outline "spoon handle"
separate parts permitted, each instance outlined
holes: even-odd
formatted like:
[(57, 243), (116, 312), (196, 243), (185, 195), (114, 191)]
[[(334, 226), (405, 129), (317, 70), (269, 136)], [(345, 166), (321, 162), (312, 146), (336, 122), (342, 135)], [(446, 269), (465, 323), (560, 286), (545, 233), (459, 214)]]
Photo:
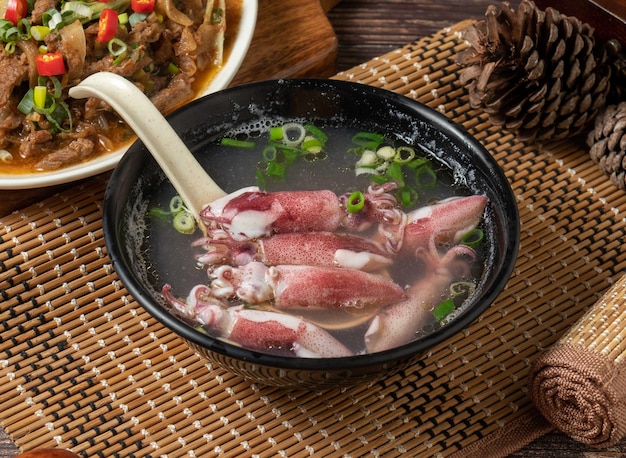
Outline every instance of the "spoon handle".
[(204, 228), (199, 216), (203, 206), (226, 194), (204, 170), (168, 122), (149, 99), (133, 84), (121, 76), (108, 72), (100, 72), (91, 75), (69, 90), (70, 97), (78, 98), (95, 97), (104, 100), (119, 114), (138, 136), (151, 153), (191, 212), (202, 229)]

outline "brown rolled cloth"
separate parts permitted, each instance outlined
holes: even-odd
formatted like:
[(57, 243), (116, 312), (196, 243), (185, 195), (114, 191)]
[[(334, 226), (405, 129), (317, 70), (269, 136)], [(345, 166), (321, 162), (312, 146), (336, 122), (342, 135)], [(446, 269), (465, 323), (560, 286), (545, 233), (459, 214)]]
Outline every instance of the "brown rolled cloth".
[(544, 352), (531, 366), (528, 377), (529, 395), (535, 406), (554, 427), (580, 442), (590, 446), (605, 448), (615, 444), (626, 436), (626, 328), (626, 276), (624, 276), (554, 345)]

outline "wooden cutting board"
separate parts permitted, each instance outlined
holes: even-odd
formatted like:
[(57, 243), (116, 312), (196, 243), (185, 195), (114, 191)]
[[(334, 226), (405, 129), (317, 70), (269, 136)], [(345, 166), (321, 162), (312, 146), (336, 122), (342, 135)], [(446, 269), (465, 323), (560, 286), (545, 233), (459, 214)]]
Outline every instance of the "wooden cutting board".
[[(336, 4), (339, 0), (259, 0), (257, 23), (249, 51), (232, 85), (267, 79), (305, 76), (328, 77), (336, 73), (335, 67), (337, 52), (337, 40), (333, 29), (325, 13)], [(38, 201), (51, 194), (67, 188), (75, 183), (71, 183), (53, 187), (28, 190), (0, 190), (0, 217)]]
[(337, 51), (337, 40), (333, 29), (325, 14), (326, 10), (333, 6), (332, 0), (259, 0), (259, 7), (257, 23), (250, 50), (233, 82), (235, 84), (270, 78), (314, 76), (328, 77), (336, 73), (335, 66)]

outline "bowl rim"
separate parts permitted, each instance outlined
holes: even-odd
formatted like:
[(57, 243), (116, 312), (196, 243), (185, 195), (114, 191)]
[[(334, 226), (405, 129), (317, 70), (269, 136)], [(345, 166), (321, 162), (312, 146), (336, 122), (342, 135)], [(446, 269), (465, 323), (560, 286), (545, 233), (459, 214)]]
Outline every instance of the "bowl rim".
[[(117, 164), (131, 145), (131, 143), (117, 150), (103, 154), (85, 162), (61, 169), (48, 172), (34, 173), (23, 173), (10, 174), (0, 173), (0, 190), (10, 190), (33, 189), (64, 184), (91, 177), (114, 169)], [(242, 14), (237, 36), (233, 44), (232, 50), (223, 67), (217, 72), (215, 76), (204, 90), (196, 95), (190, 103), (202, 97), (227, 87), (236, 75), (250, 47), (256, 25), (258, 12), (258, 0), (242, 0)]]
[[(286, 86), (294, 85), (328, 89), (357, 90), (370, 96), (386, 98), (389, 104), (398, 104), (412, 110), (422, 119), (426, 119), (455, 143), (473, 151), (495, 181), (503, 185), (501, 198), (511, 219), (505, 222), (503, 230), (509, 243), (501, 254), (501, 266), (494, 279), (481, 295), (481, 302), (474, 305), (442, 329), (422, 338), (393, 349), (370, 354), (360, 354), (348, 357), (334, 358), (303, 358), (273, 355), (237, 346), (197, 331), (147, 296), (134, 284), (133, 277), (125, 268), (115, 269), (125, 259), (115, 242), (117, 230), (113, 209), (118, 199), (114, 197), (115, 189), (119, 188), (124, 177), (125, 163), (131, 160), (130, 154), (122, 160), (109, 181), (105, 195), (103, 215), (103, 225), (105, 241), (114, 269), (133, 298), (163, 325), (177, 333), (180, 337), (211, 352), (258, 365), (287, 370), (314, 371), (340, 370), (345, 371), (357, 370), (375, 366), (385, 366), (394, 361), (406, 360), (455, 335), (470, 324), (492, 304), (504, 288), (514, 268), (520, 244), (520, 225), (519, 214), (513, 191), (501, 167), (485, 147), (460, 125), (427, 105), (389, 90), (354, 82), (321, 78), (290, 78), (255, 82), (225, 89), (194, 101), (171, 114), (167, 119), (174, 123), (184, 110), (192, 110), (197, 104), (210, 103), (211, 97), (228, 95), (244, 89), (257, 89), (270, 88), (278, 84)], [(150, 155), (138, 140), (133, 148), (143, 148), (145, 155)], [(138, 154), (133, 154), (133, 159), (138, 158)]]

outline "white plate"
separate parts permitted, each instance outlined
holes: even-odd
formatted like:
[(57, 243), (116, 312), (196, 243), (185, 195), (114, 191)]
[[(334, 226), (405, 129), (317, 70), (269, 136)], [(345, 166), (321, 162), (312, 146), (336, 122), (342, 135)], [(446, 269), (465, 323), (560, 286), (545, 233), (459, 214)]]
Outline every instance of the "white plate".
[[(39, 188), (67, 183), (103, 173), (115, 167), (128, 148), (123, 148), (116, 151), (99, 156), (90, 161), (54, 171), (48, 172), (21, 174), (0, 174), (0, 190), (10, 190)], [(242, 15), (239, 27), (239, 31), (225, 64), (215, 76), (205, 90), (195, 98), (218, 91), (227, 87), (238, 71), (249, 48), (255, 28), (257, 18), (258, 0), (242, 0)]]

